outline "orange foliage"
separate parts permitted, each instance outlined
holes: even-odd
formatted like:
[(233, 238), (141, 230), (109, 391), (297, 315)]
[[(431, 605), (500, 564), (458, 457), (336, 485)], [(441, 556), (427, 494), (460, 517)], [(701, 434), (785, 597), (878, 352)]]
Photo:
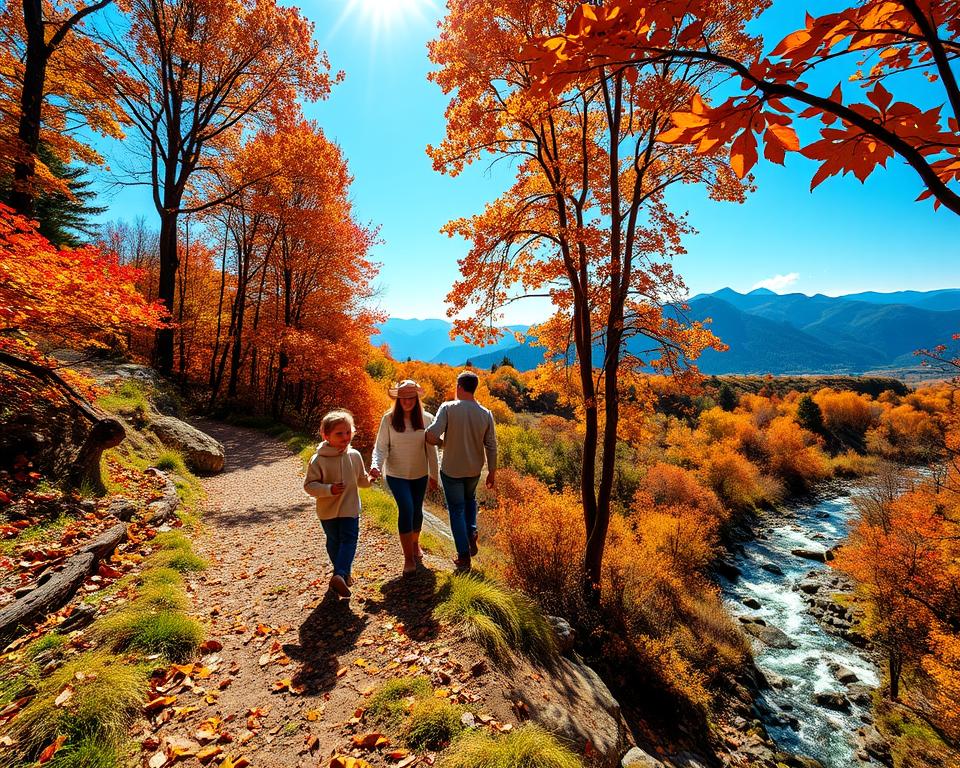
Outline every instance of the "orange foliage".
[(863, 435), (875, 422), (879, 414), (879, 407), (872, 404), (868, 396), (849, 391), (836, 391), (829, 389), (822, 389), (814, 395), (814, 400), (822, 411), (824, 424), (827, 430), (834, 433), (843, 434)]

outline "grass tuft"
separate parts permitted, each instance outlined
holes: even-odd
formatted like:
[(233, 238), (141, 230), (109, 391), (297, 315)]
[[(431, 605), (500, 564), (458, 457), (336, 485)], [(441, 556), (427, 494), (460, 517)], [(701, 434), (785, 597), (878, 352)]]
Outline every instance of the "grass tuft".
[(403, 677), (390, 680), (374, 693), (369, 700), (366, 709), (367, 716), (379, 724), (389, 727), (397, 727), (407, 714), (409, 699), (421, 699), (432, 695), (432, 688), (428, 680), (422, 677)]
[(145, 586), (162, 585), (183, 585), (183, 579), (180, 573), (172, 568), (160, 567), (146, 569), (140, 574), (139, 579), (140, 583)]
[(518, 651), (542, 663), (550, 663), (557, 655), (556, 639), (552, 627), (533, 601), (521, 594), (508, 589), (496, 583), (471, 574), (452, 574), (440, 587), (440, 601), (434, 612), (437, 618), (445, 619), (464, 626), (472, 637), (483, 646), (492, 657), (502, 662), (509, 662), (509, 649)]
[(178, 585), (166, 584), (146, 584), (139, 588), (135, 605), (139, 608), (150, 610), (173, 611), (184, 611), (189, 608), (190, 602), (186, 594)]
[(192, 656), (204, 639), (203, 627), (195, 619), (173, 610), (142, 610), (135, 607), (117, 613), (102, 620), (96, 631), (111, 642), (115, 650), (135, 649), (147, 653), (157, 653), (173, 661), (184, 661)]
[(437, 768), (581, 768), (582, 764), (577, 755), (563, 745), (552, 735), (539, 726), (527, 722), (512, 733), (495, 735), (479, 730), (472, 731), (459, 738), (443, 756)]
[(46, 765), (49, 768), (117, 768), (120, 764), (117, 747), (101, 739), (88, 737), (80, 740), (73, 744), (67, 742)]
[[(145, 669), (104, 653), (88, 653), (63, 666), (38, 683), (37, 694), (6, 730), (15, 743), (0, 752), (0, 767), (7, 768), (36, 760), (40, 752), (60, 735), (64, 735), (79, 748), (84, 741), (114, 747), (123, 742), (142, 705), (147, 689), (147, 677)], [(73, 686), (73, 693), (60, 707), (55, 702), (68, 685)], [(91, 745), (84, 753), (92, 756), (94, 749)], [(73, 766), (81, 764), (71, 761), (60, 764)], [(90, 761), (89, 766), (110, 765)]]
[(159, 549), (168, 550), (191, 551), (192, 545), (190, 540), (181, 530), (170, 530), (158, 534), (152, 539), (152, 545)]
[(466, 710), (450, 703), (446, 698), (425, 698), (416, 701), (411, 708), (408, 719), (403, 730), (403, 738), (407, 745), (415, 751), (434, 751), (442, 749), (465, 729), (460, 718)]
[(103, 410), (131, 418), (139, 423), (145, 422), (148, 418), (151, 410), (146, 391), (140, 384), (130, 381), (125, 381), (112, 392), (98, 399), (98, 404)]
[(148, 561), (148, 566), (160, 569), (171, 569), (181, 573), (201, 571), (205, 569), (207, 565), (205, 560), (191, 551), (187, 550), (170, 549), (160, 551), (151, 556)]
[(156, 468), (166, 472), (173, 472), (183, 476), (188, 473), (184, 459), (181, 453), (175, 449), (166, 448), (161, 451), (154, 462)]

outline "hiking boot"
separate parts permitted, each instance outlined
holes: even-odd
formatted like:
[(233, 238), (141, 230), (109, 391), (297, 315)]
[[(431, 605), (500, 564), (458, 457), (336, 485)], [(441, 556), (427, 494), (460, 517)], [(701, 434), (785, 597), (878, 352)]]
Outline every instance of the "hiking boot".
[(330, 580), (330, 588), (341, 598), (349, 598), (351, 595), (351, 591), (344, 577), (336, 573)]
[(471, 561), (470, 556), (463, 557), (459, 556), (452, 559), (452, 562), (455, 567), (455, 572), (469, 572), (471, 569)]
[(471, 556), (474, 557), (478, 555), (478, 532), (472, 532), (469, 537), (469, 551)]

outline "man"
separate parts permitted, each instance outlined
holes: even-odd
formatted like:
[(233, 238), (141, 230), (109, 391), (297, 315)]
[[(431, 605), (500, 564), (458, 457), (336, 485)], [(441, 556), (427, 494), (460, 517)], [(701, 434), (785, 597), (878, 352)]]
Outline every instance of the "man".
[(475, 393), (480, 380), (473, 371), (464, 371), (457, 376), (456, 400), (444, 402), (437, 411), (434, 422), (426, 431), (426, 442), (443, 447), (440, 469), (440, 477), (448, 510), (451, 528), (457, 552), (454, 564), (458, 570), (465, 571), (471, 568), (471, 557), (477, 554), (477, 514), (476, 491), (485, 459), (488, 470), (486, 485), (491, 491), (495, 486), (497, 448), (494, 419), (491, 412), (475, 401)]

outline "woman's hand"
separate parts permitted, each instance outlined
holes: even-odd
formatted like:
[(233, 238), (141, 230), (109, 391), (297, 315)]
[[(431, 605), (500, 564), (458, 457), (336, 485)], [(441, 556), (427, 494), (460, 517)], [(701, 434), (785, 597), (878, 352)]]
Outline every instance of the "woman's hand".
[(373, 480), (377, 480), (381, 478), (382, 474), (379, 468), (374, 467), (369, 470), (369, 475)]
[(339, 496), (344, 492), (345, 488), (345, 483), (341, 482), (339, 483), (331, 484), (331, 492), (333, 496)]

